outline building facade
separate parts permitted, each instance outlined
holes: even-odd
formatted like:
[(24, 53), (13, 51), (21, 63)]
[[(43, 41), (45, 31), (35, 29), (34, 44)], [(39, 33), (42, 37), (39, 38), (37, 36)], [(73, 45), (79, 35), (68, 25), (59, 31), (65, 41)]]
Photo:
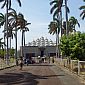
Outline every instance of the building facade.
[(46, 39), (48, 38), (44, 39), (44, 37), (40, 37), (42, 38), (35, 40), (37, 41), (33, 40), (33, 41), (28, 43), (28, 45), (24, 46), (23, 49), (23, 54), (25, 58), (32, 57), (40, 56), (43, 57), (44, 55), (47, 56), (55, 56), (56, 54), (56, 47), (55, 43), (51, 40)]

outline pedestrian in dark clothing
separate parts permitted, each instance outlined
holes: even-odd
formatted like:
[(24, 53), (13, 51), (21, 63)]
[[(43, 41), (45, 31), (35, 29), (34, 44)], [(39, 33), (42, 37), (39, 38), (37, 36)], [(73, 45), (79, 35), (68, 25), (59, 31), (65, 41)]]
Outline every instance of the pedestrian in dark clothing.
[(54, 57), (52, 57), (52, 63), (54, 63)]
[(20, 62), (19, 60), (20, 66), (20, 70), (22, 70), (23, 66), (23, 59), (24, 58), (20, 57)]
[(26, 59), (27, 67), (29, 63), (29, 59)]

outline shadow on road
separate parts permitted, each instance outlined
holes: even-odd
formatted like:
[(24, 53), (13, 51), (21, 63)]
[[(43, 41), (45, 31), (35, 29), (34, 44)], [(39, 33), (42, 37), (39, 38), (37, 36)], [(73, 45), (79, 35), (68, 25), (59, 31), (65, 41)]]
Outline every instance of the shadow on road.
[(37, 80), (41, 79), (48, 79), (50, 77), (65, 76), (63, 75), (49, 75), (45, 76), (35, 75), (31, 73), (25, 72), (22, 72), (18, 73), (6, 73), (2, 75), (0, 75), (0, 85), (36, 85), (40, 82), (36, 80), (39, 79)]
[(44, 64), (29, 64), (29, 66), (54, 66), (56, 65)]

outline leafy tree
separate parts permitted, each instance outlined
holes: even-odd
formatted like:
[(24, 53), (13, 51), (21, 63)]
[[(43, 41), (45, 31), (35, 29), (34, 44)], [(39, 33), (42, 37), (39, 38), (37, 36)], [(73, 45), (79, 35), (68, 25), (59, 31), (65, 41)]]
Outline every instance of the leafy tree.
[(60, 49), (62, 53), (63, 56), (66, 57), (70, 55), (69, 52), (70, 51), (69, 44), (69, 38), (68, 40), (66, 35), (62, 36), (62, 37), (60, 41), (61, 42), (60, 46)]
[(63, 54), (63, 56), (70, 57), (72, 58), (70, 59), (75, 59), (76, 58), (80, 60), (85, 60), (85, 55), (84, 57), (85, 53), (85, 33), (76, 32), (75, 34), (69, 34), (67, 39), (65, 35), (61, 38), (61, 43), (60, 47), (61, 51)]

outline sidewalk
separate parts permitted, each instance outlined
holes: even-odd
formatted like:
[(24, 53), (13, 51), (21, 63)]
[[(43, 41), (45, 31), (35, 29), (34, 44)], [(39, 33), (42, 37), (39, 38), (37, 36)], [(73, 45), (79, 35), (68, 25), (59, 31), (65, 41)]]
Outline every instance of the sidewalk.
[(51, 69), (52, 70), (56, 73), (54, 74), (60, 75), (64, 75), (62, 76), (58, 76), (58, 78), (62, 81), (63, 85), (85, 85), (85, 81), (82, 80), (84, 79), (82, 79), (78, 76), (77, 75), (72, 73), (68, 70), (63, 67), (59, 66), (58, 64), (54, 64), (55, 66), (50, 67)]

